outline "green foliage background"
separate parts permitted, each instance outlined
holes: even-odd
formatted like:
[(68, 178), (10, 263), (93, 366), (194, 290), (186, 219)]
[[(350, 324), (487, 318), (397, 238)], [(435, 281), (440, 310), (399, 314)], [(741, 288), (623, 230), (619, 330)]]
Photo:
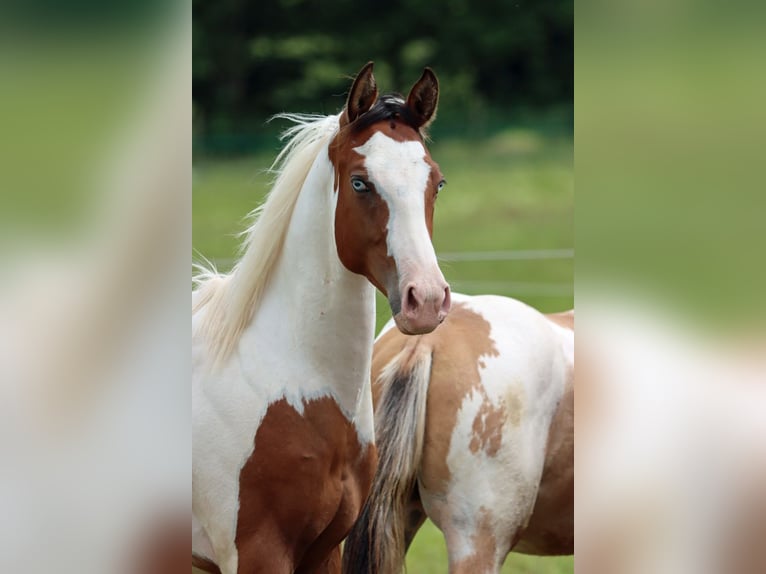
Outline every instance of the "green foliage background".
[(335, 113), (344, 101), (338, 98), (348, 87), (348, 81), (369, 59), (376, 62), (375, 75), (383, 91), (406, 91), (418, 77), (425, 65), (433, 67), (441, 81), (440, 119), (434, 133), (480, 134), (528, 110), (571, 105), (573, 85), (573, 3), (569, 0), (490, 0), (479, 2), (468, 0), (392, 0), (384, 2), (341, 0), (330, 1), (310, 0), (193, 0), (193, 77), (195, 148), (203, 152), (228, 153), (248, 151), (271, 139), (272, 133), (264, 124), (265, 118), (282, 111)]

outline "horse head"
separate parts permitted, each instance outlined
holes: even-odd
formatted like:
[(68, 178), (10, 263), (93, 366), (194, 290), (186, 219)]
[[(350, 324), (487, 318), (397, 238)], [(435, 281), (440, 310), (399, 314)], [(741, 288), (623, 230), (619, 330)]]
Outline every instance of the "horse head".
[(434, 204), (438, 194), (445, 184), (441, 171), (426, 147), (425, 129), (434, 118), (438, 100), (438, 81), (432, 70), (426, 68), (405, 99), (397, 95), (379, 96), (370, 61), (359, 73), (352, 84), (346, 105), (340, 117), (340, 129), (328, 148), (335, 173), (335, 191), (338, 195), (335, 216), (335, 237), (338, 256), (346, 268), (365, 277), (387, 297), (398, 328), (405, 334), (419, 334), (431, 332), (443, 321), (450, 309), (450, 289), (438, 265), (432, 242)]

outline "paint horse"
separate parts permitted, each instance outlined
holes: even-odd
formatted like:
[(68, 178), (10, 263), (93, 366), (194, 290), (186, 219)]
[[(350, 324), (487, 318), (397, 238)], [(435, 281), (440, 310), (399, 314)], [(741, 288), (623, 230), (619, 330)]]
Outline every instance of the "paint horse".
[(379, 96), (370, 62), (357, 74), (342, 113), (328, 117), (288, 115), (297, 124), (286, 132), (289, 141), (277, 159), (275, 183), (247, 237), (242, 256), (230, 274), (204, 273), (193, 295), (193, 374), (192, 381), (193, 443), (193, 566), (224, 574), (247, 573), (337, 572), (340, 568), (340, 543), (350, 530), (367, 496), (376, 463), (371, 389), (369, 379), (375, 323), (375, 287), (386, 295), (399, 330), (413, 334), (430, 332), (445, 319), (450, 307), (450, 292), (437, 263), (431, 239), (434, 202), (445, 181), (424, 144), (424, 130), (435, 115), (439, 85), (433, 72), (427, 68), (406, 97)]
[(446, 539), (450, 574), (497, 573), (510, 550), (537, 555), (573, 554), (573, 436), (574, 312), (546, 316), (516, 300), (495, 296), (469, 296), (454, 294), (452, 311), (443, 325), (431, 334), (405, 338), (388, 324), (376, 341), (372, 368), (376, 435), (379, 464), (370, 495), (361, 516), (346, 541), (343, 558), (344, 572), (391, 574), (401, 572), (406, 550), (427, 516), (437, 525)]

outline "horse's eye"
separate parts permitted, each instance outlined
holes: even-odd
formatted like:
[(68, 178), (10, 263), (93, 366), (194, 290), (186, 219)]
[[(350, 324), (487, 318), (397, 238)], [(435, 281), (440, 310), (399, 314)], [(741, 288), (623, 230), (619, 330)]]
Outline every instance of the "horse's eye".
[(360, 178), (356, 177), (352, 177), (351, 182), (352, 187), (355, 191), (360, 193), (369, 191), (368, 185)]
[(447, 181), (443, 180), (441, 181), (440, 181), (437, 187), (437, 192), (440, 192), (445, 186)]

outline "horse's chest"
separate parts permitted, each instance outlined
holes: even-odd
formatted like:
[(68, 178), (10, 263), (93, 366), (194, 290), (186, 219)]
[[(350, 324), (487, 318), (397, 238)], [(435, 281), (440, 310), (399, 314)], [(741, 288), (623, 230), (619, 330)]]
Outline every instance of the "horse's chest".
[(256, 433), (254, 453), (243, 467), (239, 479), (239, 506), (237, 530), (237, 542), (241, 565), (253, 560), (270, 545), (281, 542), (287, 547), (282, 549), (296, 561), (305, 561), (306, 557), (316, 554), (318, 559), (338, 544), (353, 524), (367, 495), (375, 465), (374, 446), (360, 444), (355, 427), (341, 412), (334, 400), (328, 397), (306, 402), (300, 414), (284, 400), (271, 404)]

